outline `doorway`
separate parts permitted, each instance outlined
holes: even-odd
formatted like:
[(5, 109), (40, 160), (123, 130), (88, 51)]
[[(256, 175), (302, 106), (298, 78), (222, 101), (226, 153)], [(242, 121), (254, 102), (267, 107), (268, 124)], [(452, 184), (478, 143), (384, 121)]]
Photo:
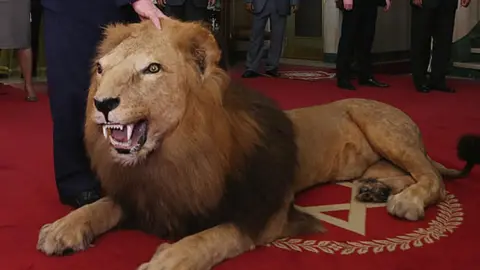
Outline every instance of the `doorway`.
[(313, 1), (302, 1), (297, 12), (287, 18), (286, 35), (283, 57), (296, 59), (319, 60), (323, 60), (323, 18), (322, 14), (323, 10), (323, 1), (317, 0)]

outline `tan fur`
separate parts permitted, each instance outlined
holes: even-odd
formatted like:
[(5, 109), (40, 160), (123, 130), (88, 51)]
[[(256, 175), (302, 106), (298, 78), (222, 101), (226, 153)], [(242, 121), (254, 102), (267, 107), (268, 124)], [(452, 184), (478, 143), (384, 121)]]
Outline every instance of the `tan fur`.
[[(162, 20), (162, 31), (158, 30), (149, 23), (110, 26), (106, 30), (106, 38), (100, 45), (92, 72), (92, 81), (88, 99), (85, 144), (91, 156), (93, 170), (97, 172), (109, 197), (78, 209), (51, 224), (44, 225), (40, 232), (37, 248), (48, 255), (59, 255), (69, 249), (77, 251), (86, 249), (94, 238), (118, 225), (129, 214), (113, 201), (126, 194), (130, 203), (127, 208), (152, 219), (157, 218), (153, 224), (163, 224), (168, 232), (182, 229), (182, 215), (206, 215), (220, 203), (226, 187), (225, 176), (234, 168), (241, 168), (246, 156), (262, 143), (262, 130), (256, 120), (242, 110), (236, 110), (234, 106), (243, 107), (242, 100), (229, 100), (229, 110), (223, 106), (230, 79), (218, 66), (220, 52), (211, 33), (195, 23), (183, 23), (173, 20)], [(199, 270), (210, 269), (222, 261), (281, 237), (322, 231), (321, 225), (312, 216), (296, 211), (292, 206), (295, 193), (319, 184), (333, 181), (356, 180), (365, 177), (374, 177), (397, 190), (387, 203), (390, 214), (413, 220), (421, 218), (425, 207), (442, 199), (445, 193), (440, 174), (448, 170), (426, 156), (418, 127), (402, 112), (385, 104), (369, 100), (351, 99), (320, 106), (289, 111), (288, 115), (294, 123), (298, 149), (298, 166), (294, 183), (283, 198), (280, 208), (268, 220), (259, 235), (251, 236), (232, 223), (218, 224), (198, 233), (189, 235), (174, 243), (160, 246), (150, 261), (140, 266), (140, 270)], [(96, 110), (93, 99), (117, 98), (122, 100), (121, 105), (107, 115), (111, 122), (127, 124), (147, 117), (149, 121), (147, 141), (135, 156), (117, 154), (103, 137), (101, 125), (106, 121), (103, 114)], [(162, 71), (154, 74), (142, 75), (142, 71), (152, 62), (161, 63)], [(161, 203), (151, 204), (160, 189), (162, 194)], [(163, 180), (147, 182), (151, 178)]]
[[(442, 165), (433, 161), (427, 156), (418, 127), (405, 113), (391, 106), (377, 101), (360, 99), (346, 99), (323, 105), (292, 110), (288, 112), (295, 124), (299, 149), (299, 168), (296, 180), (295, 190), (300, 191), (322, 183), (355, 180), (365, 178), (376, 178), (392, 187), (397, 193), (389, 198), (387, 209), (393, 215), (411, 220), (418, 220), (424, 216), (424, 208), (443, 199), (445, 195), (445, 191), (442, 176), (456, 176), (460, 172), (456, 170), (447, 169)], [(378, 163), (383, 160), (389, 163)]]

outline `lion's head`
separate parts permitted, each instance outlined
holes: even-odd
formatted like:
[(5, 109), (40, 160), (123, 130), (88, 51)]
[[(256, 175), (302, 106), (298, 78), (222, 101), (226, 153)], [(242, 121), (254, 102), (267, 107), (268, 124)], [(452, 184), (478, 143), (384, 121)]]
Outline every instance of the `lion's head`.
[[(125, 25), (113, 25), (106, 28), (105, 37), (98, 49), (98, 54), (93, 67), (92, 79), (87, 106), (86, 135), (87, 147), (108, 147), (115, 161), (125, 164), (134, 164), (148, 156), (148, 154), (161, 145), (164, 140), (176, 129), (189, 106), (190, 97), (207, 88), (220, 91), (218, 84), (227, 83), (228, 77), (218, 66), (220, 51), (211, 32), (198, 23), (186, 23), (163, 18), (161, 31), (157, 29), (149, 22)], [(220, 102), (221, 93), (212, 93), (208, 102)], [(207, 87), (215, 83), (217, 87)]]

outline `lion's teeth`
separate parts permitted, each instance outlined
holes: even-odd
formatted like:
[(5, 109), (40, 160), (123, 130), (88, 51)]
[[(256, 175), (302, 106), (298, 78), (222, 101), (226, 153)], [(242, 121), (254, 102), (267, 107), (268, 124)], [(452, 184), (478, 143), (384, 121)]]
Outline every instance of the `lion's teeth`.
[(108, 129), (107, 131), (108, 127), (104, 125), (103, 128), (103, 134), (105, 138), (108, 138)]
[(130, 141), (132, 136), (134, 125), (135, 124), (130, 124), (128, 125), (127, 126), (127, 140)]

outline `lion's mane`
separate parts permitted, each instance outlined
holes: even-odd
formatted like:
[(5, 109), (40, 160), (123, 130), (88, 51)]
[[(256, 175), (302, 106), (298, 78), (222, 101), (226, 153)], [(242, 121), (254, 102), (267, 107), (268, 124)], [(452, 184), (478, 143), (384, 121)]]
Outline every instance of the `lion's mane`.
[[(89, 120), (93, 110), (93, 96), (96, 90), (95, 78), (93, 77), (88, 100), (85, 136), (86, 147), (91, 159), (93, 169), (97, 174), (107, 195), (121, 205), (129, 220), (135, 221), (142, 229), (166, 239), (177, 239), (224, 222), (231, 222), (254, 238), (259, 235), (274, 213), (290, 201), (291, 188), (295, 170), (297, 154), (292, 123), (282, 110), (271, 100), (258, 93), (233, 84), (226, 73), (217, 66), (220, 52), (211, 34), (193, 22), (185, 26), (174, 22), (162, 24), (167, 28), (182, 27), (181, 31), (175, 31), (172, 42), (181, 49), (184, 60), (202, 68), (184, 70), (182, 76), (186, 80), (182, 85), (190, 89), (182, 89), (188, 93), (186, 110), (179, 124), (165, 135), (158, 147), (144, 160), (132, 166), (127, 166), (114, 162), (111, 157), (108, 143), (103, 138), (99, 127)], [(126, 26), (118, 25), (107, 28), (106, 37), (99, 47), (99, 57), (107, 53), (132, 34)], [(199, 77), (198, 72), (203, 72), (203, 84), (194, 84), (187, 81), (189, 77)], [(147, 35), (147, 26), (135, 29), (135, 36)]]

